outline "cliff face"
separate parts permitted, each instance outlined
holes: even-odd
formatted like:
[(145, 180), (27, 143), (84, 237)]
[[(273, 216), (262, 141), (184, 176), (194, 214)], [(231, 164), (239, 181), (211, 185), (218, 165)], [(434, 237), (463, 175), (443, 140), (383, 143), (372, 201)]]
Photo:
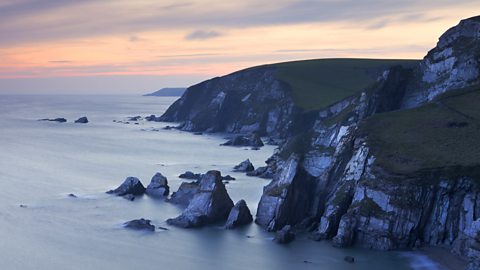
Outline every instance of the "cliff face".
[(183, 96), (172, 105), (160, 119), (161, 121), (182, 122), (181, 129), (187, 131), (227, 132), (232, 133), (248, 133), (255, 132), (273, 137), (284, 137), (294, 116), (299, 111), (294, 107), (289, 87), (275, 78), (275, 69), (260, 67), (235, 73), (219, 78), (215, 78), (190, 87)]
[(285, 138), (278, 151), (270, 160), (278, 169), (272, 182), (265, 187), (258, 207), (256, 222), (272, 232), (289, 225), (312, 231), (315, 239), (332, 239), (333, 245), (343, 247), (353, 245), (384, 250), (412, 247), (423, 244), (449, 246), (456, 253), (478, 259), (480, 218), (480, 151), (480, 144), (474, 139), (480, 137), (480, 89), (479, 85), (480, 55), (480, 16), (463, 21), (442, 35), (436, 47), (414, 68), (395, 66), (384, 71), (373, 84), (323, 108), (307, 112), (296, 107), (291, 88), (275, 76), (275, 70), (271, 68), (255, 68), (205, 82), (193, 87), (165, 113), (162, 120), (184, 122), (182, 129), (237, 132), (241, 133), (257, 131), (264, 135), (279, 136)]

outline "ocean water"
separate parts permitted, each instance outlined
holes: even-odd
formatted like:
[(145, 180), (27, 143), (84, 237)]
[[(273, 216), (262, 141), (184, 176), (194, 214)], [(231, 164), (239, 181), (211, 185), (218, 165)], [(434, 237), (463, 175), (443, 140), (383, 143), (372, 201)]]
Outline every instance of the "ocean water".
[[(244, 198), (254, 214), (263, 188), (269, 181), (258, 178), (253, 178), (231, 171), (233, 166), (248, 158), (257, 166), (261, 166), (274, 150), (274, 146), (267, 146), (258, 151), (219, 146), (224, 140), (223, 136), (195, 135), (175, 130), (162, 130), (167, 123), (142, 122), (138, 125), (111, 122), (137, 115), (161, 114), (176, 99), (166, 97), (108, 96), (0, 96), (0, 269), (178, 269), (282, 269), (362, 270), (441, 269), (428, 259), (414, 255), (406, 256), (400, 252), (381, 252), (359, 249), (333, 249), (328, 242), (313, 242), (303, 236), (289, 245), (278, 245), (271, 240), (273, 236), (254, 224), (235, 230), (224, 230), (217, 225), (198, 229), (181, 229), (166, 225), (165, 220), (181, 213), (181, 209), (163, 201), (144, 196), (132, 202), (118, 197), (108, 195), (104, 192), (116, 187), (128, 176), (138, 176), (146, 186), (157, 171), (167, 176), (172, 192), (183, 181), (176, 176), (185, 171), (203, 172), (214, 169), (238, 179), (227, 184), (227, 189), (234, 202)], [(138, 218), (151, 219), (156, 226), (168, 226), (169, 230), (149, 233), (126, 230), (120, 225), (124, 222)], [(69, 119), (67, 123), (41, 122), (36, 119), (62, 117)], [(87, 116), (91, 122), (85, 125), (71, 123), (80, 116)], [(342, 261), (345, 255), (355, 256), (354, 265)], [(79, 198), (67, 197), (72, 192)]]

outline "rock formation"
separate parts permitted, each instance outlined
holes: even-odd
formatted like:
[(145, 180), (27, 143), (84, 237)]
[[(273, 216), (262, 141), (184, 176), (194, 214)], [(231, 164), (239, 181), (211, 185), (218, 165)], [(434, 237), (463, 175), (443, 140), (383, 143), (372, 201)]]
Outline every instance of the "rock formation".
[(254, 171), (254, 167), (252, 163), (251, 163), (249, 159), (246, 160), (235, 166), (233, 167), (234, 171), (241, 172), (249, 172)]
[(231, 210), (228, 216), (226, 225), (225, 226), (226, 229), (232, 229), (239, 226), (248, 224), (252, 222), (253, 218), (247, 205), (245, 201), (243, 200), (239, 200), (234, 206)]
[(187, 228), (194, 227), (200, 227), (207, 224), (218, 222), (224, 220), (228, 217), (229, 213), (233, 206), (233, 203), (228, 194), (222, 181), (221, 175), (219, 171), (210, 171), (203, 175), (199, 182), (198, 190), (190, 201), (187, 207), (179, 217), (166, 220), (168, 224), (175, 226)]
[(84, 124), (89, 122), (87, 117), (80, 117), (79, 119), (75, 120), (75, 123), (80, 123)]
[(169, 189), (167, 178), (160, 173), (156, 173), (152, 178), (150, 183), (147, 187), (146, 190), (146, 194), (153, 196), (161, 197), (162, 196), (168, 196), (170, 188)]
[(107, 191), (108, 194), (113, 194), (119, 196), (123, 196), (128, 195), (130, 194), (135, 196), (144, 194), (146, 189), (145, 188), (138, 178), (134, 177), (127, 177), (125, 181), (117, 188), (113, 190)]

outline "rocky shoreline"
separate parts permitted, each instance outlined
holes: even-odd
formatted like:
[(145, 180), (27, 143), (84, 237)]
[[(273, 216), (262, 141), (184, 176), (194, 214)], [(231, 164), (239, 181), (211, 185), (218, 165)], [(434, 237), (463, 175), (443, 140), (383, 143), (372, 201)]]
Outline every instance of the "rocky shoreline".
[[(442, 163), (440, 167), (413, 167), (414, 160), (399, 156), (384, 156), (377, 144), (382, 143), (376, 134), (366, 131), (376, 115), (388, 115), (394, 111), (421, 112), (445, 108), (453, 96), (467, 93), (480, 84), (480, 50), (480, 16), (464, 20), (441, 36), (436, 45), (414, 69), (396, 66), (384, 71), (371, 88), (318, 110), (305, 111), (296, 106), (289, 86), (276, 78), (275, 69), (268, 66), (250, 69), (207, 81), (192, 87), (160, 117), (149, 117), (153, 121), (182, 122), (178, 129), (195, 132), (224, 132), (243, 135), (259, 134), (280, 142), (279, 149), (267, 163), (273, 180), (265, 188), (259, 204), (255, 222), (270, 231), (283, 232), (293, 230), (311, 231), (315, 240), (329, 239), (337, 247), (357, 246), (382, 250), (402, 249), (423, 246), (445, 246), (457, 255), (470, 258), (469, 270), (478, 268), (480, 249), (478, 243), (480, 227), (480, 191), (477, 162), (467, 166)], [(476, 121), (472, 116), (447, 107), (452, 118), (464, 118)], [(411, 171), (398, 171), (392, 164), (400, 164)], [(426, 159), (423, 164), (430, 162), (439, 162)], [(447, 123), (448, 127), (459, 126)]]

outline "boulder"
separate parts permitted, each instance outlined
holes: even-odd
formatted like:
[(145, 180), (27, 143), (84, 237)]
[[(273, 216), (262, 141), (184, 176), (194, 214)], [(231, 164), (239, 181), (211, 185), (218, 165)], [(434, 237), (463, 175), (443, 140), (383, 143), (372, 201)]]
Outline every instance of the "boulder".
[(190, 171), (186, 171), (186, 172), (179, 175), (178, 177), (183, 179), (198, 180), (200, 179), (202, 175), (201, 174), (197, 174)]
[(160, 173), (156, 173), (152, 178), (150, 184), (147, 186), (146, 190), (146, 194), (157, 197), (168, 196), (170, 190), (168, 184), (167, 178)]
[(87, 117), (80, 117), (79, 119), (75, 120), (75, 123), (82, 123), (84, 124), (89, 122)]
[(251, 163), (249, 159), (247, 159), (234, 167), (234, 171), (241, 172), (247, 172), (254, 171), (254, 167), (252, 163)]
[(230, 211), (233, 206), (233, 203), (227, 192), (223, 183), (221, 175), (219, 171), (214, 171), (212, 170), (203, 175), (198, 185), (199, 185), (198, 190), (193, 197), (187, 207), (179, 217), (166, 220), (168, 224), (175, 226), (187, 228), (194, 227), (200, 227), (204, 225), (225, 220), (228, 216)]
[(243, 200), (239, 200), (234, 206), (231, 210), (227, 219), (227, 222), (225, 226), (226, 229), (232, 229), (238, 226), (245, 225), (250, 223), (254, 220), (249, 209), (245, 201)]
[(280, 230), (275, 233), (275, 236), (274, 241), (275, 241), (280, 244), (287, 244), (291, 242), (295, 239), (295, 235), (293, 234), (292, 229), (290, 225), (286, 225)]
[(199, 189), (199, 182), (182, 182), (178, 190), (172, 194), (170, 199), (168, 199), (168, 202), (175, 204), (187, 206), (190, 202)]
[(237, 180), (235, 178), (229, 175), (225, 175), (227, 176), (222, 176), (222, 180), (224, 181), (228, 181)]
[(129, 221), (123, 224), (124, 227), (129, 229), (138, 230), (142, 230), (155, 231), (155, 226), (151, 224), (151, 220), (140, 218), (142, 219), (137, 219)]
[(156, 116), (152, 114), (153, 115), (147, 116), (146, 115), (145, 120), (150, 121), (157, 121), (157, 117)]
[(134, 177), (127, 177), (125, 181), (117, 188), (113, 190), (107, 191), (108, 194), (113, 194), (119, 196), (124, 196), (128, 194), (135, 195), (140, 195), (144, 194), (146, 189), (145, 188), (138, 178)]
[(223, 144), (221, 145), (228, 146), (243, 146), (260, 147), (264, 146), (264, 145), (260, 137), (257, 133), (254, 133), (248, 136), (240, 135), (239, 135), (232, 138)]

